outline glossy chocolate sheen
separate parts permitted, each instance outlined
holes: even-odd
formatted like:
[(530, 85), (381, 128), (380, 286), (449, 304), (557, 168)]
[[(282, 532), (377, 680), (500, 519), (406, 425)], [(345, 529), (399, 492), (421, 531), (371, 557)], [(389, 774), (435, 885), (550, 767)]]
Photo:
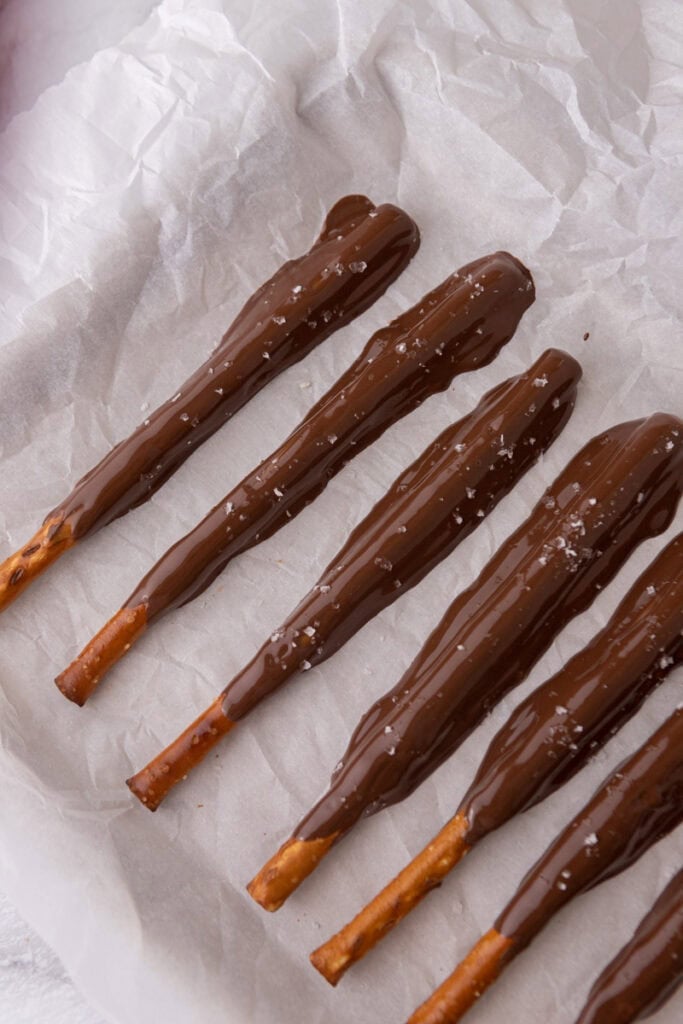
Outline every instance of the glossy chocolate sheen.
[(408, 215), (393, 205), (374, 206), (365, 196), (351, 195), (337, 202), (327, 217), (320, 236), (308, 253), (285, 264), (249, 299), (209, 359), (184, 383), (175, 396), (154, 411), (132, 435), (117, 445), (75, 487), (67, 499), (46, 517), (67, 520), (77, 540), (147, 500), (192, 453), (268, 382), (303, 357), (328, 336), (368, 308), (407, 265), (419, 246), (419, 232)]
[(666, 887), (651, 910), (641, 922), (629, 942), (603, 972), (593, 986), (577, 1024), (633, 1024), (653, 1014), (666, 1003), (683, 981), (683, 870), (680, 870)]
[(559, 435), (573, 408), (582, 368), (570, 355), (553, 349), (546, 351), (526, 373), (506, 380), (486, 394), (474, 411), (444, 431), (397, 480), (356, 529), (308, 595), (224, 691), (223, 712), (236, 722), (299, 668), (306, 669), (332, 655), (368, 621), (416, 584), (474, 529)]
[(223, 499), (200, 523), (161, 558), (128, 599), (126, 607), (146, 606), (148, 620), (199, 595), (232, 558), (275, 532), (323, 490), (327, 483), (349, 460), (429, 396), (447, 388), (455, 376), (491, 361), (513, 334), (521, 317), (534, 298), (533, 283), (528, 271), (508, 253), (498, 253), (473, 262), (451, 276), (391, 324), (375, 333), (359, 357), (316, 405), (287, 440)]
[(645, 699), (673, 668), (683, 662), (683, 533), (670, 542), (629, 591), (606, 626), (557, 673), (521, 703), (491, 742), (474, 780), (459, 809), (469, 823), (468, 839), (473, 843), (559, 788), (633, 715)]
[(515, 952), (525, 947), (559, 909), (573, 898), (624, 870), (637, 860), (648, 848), (675, 828), (683, 819), (683, 709), (679, 708), (633, 756), (623, 762), (598, 790), (590, 801), (563, 831), (525, 877), (516, 894), (495, 923), (495, 930), (514, 941)]
[(294, 833), (299, 839), (309, 839), (344, 833), (361, 817), (405, 798), (450, 755), (506, 692), (519, 683), (569, 620), (584, 610), (641, 541), (666, 529), (674, 515), (683, 485), (683, 424), (673, 416), (659, 413), (647, 419), (617, 425), (593, 439), (576, 455), (544, 495), (526, 522), (504, 543), (472, 585), (457, 597), (398, 684), (373, 706), (356, 729), (326, 793)]

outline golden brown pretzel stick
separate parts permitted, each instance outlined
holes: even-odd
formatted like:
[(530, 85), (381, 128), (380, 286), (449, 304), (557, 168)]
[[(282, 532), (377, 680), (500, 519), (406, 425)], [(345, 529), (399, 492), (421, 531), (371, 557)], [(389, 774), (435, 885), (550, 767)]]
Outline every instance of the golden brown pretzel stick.
[(349, 966), (367, 953), (432, 890), (436, 887), (469, 850), (467, 843), (468, 821), (461, 815), (455, 815), (425, 848), (350, 922), (327, 942), (310, 955), (311, 962), (330, 984), (336, 985)]
[(148, 499), (198, 447), (271, 380), (368, 307), (403, 270), (419, 246), (419, 233), (411, 218), (399, 208), (386, 204), (376, 207), (365, 196), (353, 195), (342, 198), (330, 209), (320, 235), (306, 254), (287, 262), (252, 295), (207, 361), (195, 371), (171, 399), (161, 405), (127, 438), (115, 446), (75, 486), (67, 497), (49, 514), (41, 530), (23, 548), (0, 565), (0, 612), (66, 549)]
[[(655, 414), (647, 419), (618, 424), (591, 440), (565, 467), (527, 519), (504, 543), (471, 586), (457, 596), (402, 677), (360, 720), (324, 794), (291, 832), (298, 845), (335, 833), (341, 839), (365, 817), (403, 799), (451, 755), (498, 701), (522, 680), (562, 628), (594, 599), (643, 540), (666, 529), (674, 516), (683, 487), (683, 423), (669, 414)], [(278, 907), (287, 884), (287, 862), (277, 852), (264, 869), (268, 880), (257, 875), (249, 890), (267, 910)], [(300, 882), (293, 878), (288, 881), (290, 895)], [(277, 889), (277, 898), (269, 898), (269, 888)]]
[[(487, 393), (473, 411), (446, 429), (398, 479), (354, 531), (306, 597), (262, 645), (253, 659), (233, 678), (220, 696), (224, 723), (241, 721), (261, 702), (298, 672), (329, 657), (371, 618), (421, 580), (443, 558), (478, 525), (559, 433), (572, 410), (581, 369), (566, 352), (547, 350), (524, 374), (506, 380)], [(207, 746), (184, 748), (192, 743), (194, 732), (202, 729), (202, 715), (180, 738), (126, 783), (149, 810), (155, 810), (177, 782), (206, 755)], [(184, 772), (173, 771), (174, 758), (183, 756)], [(218, 713), (215, 701), (206, 712), (211, 719)], [(535, 382), (541, 378), (547, 383), (539, 390)]]

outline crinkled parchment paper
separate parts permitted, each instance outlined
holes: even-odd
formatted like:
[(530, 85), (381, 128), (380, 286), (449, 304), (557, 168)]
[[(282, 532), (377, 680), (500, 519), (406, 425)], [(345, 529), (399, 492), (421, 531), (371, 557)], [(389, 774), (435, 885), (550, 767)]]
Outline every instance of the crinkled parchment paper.
[[(306, 956), (418, 850), (451, 814), (488, 740), (516, 702), (592, 635), (665, 540), (645, 544), (591, 610), (568, 627), (530, 678), (409, 801), (359, 826), (279, 913), (268, 916), (251, 902), (243, 887), (323, 788), (358, 716), (398, 678), (457, 590), (470, 581), (580, 444), (615, 421), (663, 409), (683, 413), (681, 147), (681, 6), (673, 0), (574, 0), (354, 2), (347, 0), (165, 0), (139, 31), (70, 72), (0, 137), (0, 438), (2, 445), (0, 536), (3, 557), (25, 540), (74, 481), (202, 362), (254, 286), (312, 241), (326, 208), (343, 193), (357, 191), (402, 204), (420, 224), (424, 243), (412, 266), (372, 309), (271, 385), (200, 450), (150, 502), (72, 551), (3, 616), (0, 626), (0, 884), (57, 950), (83, 991), (112, 1022), (183, 1024), (377, 1024), (402, 1021), (489, 925), (528, 867), (614, 764), (641, 741), (682, 698), (680, 669), (584, 772), (564, 790), (490, 839), (334, 992), (312, 971)], [(450, 558), (337, 654), (267, 702), (153, 817), (136, 804), (123, 784), (213, 697), (310, 585), (347, 535), (401, 469), (494, 383), (526, 367), (548, 345), (564, 347), (580, 359), (586, 372), (574, 418), (546, 458)], [(499, 246), (512, 250), (532, 268), (539, 299), (495, 364), (458, 381), (364, 452), (287, 528), (234, 563), (204, 595), (150, 632), (83, 711), (63, 701), (51, 679), (116, 608), (150, 564), (284, 436), (354, 357), (370, 333), (462, 263)], [(636, 865), (563, 912), (470, 1015), (471, 1024), (573, 1022), (594, 975), (624, 941), (681, 859), (680, 829)], [(683, 1009), (681, 994), (656, 1019), (674, 1024)]]

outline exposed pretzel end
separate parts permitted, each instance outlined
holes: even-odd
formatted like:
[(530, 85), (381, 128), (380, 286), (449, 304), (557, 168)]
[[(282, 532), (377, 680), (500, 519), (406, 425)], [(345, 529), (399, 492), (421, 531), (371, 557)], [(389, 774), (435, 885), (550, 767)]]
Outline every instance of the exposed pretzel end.
[(142, 604), (131, 608), (124, 608), (118, 611), (87, 645), (76, 659), (55, 679), (55, 683), (65, 697), (78, 705), (83, 706), (103, 676), (129, 649), (145, 629), (147, 620), (146, 605)]
[(311, 954), (310, 958), (313, 965), (331, 985), (336, 985), (347, 969), (364, 956), (432, 890), (439, 885), (443, 879), (468, 851), (469, 847), (466, 842), (469, 824), (465, 816), (458, 812), (438, 834), (357, 916), (335, 935)]
[(47, 520), (30, 541), (17, 552), (0, 564), (0, 612), (9, 606), (27, 586), (55, 561), (70, 547), (76, 543), (70, 523), (61, 514)]
[(505, 965), (513, 940), (491, 928), (481, 939), (456, 969), (412, 1015), (406, 1024), (456, 1024), (497, 977)]
[(326, 854), (338, 836), (335, 832), (331, 836), (306, 840), (293, 838), (288, 840), (268, 862), (248, 885), (247, 889), (252, 898), (266, 910), (271, 912), (277, 910), (315, 868)]
[(218, 741), (234, 727), (235, 723), (226, 716), (223, 710), (223, 695), (221, 694), (183, 733), (144, 768), (125, 782), (131, 791), (148, 810), (155, 811), (173, 787), (201, 762)]

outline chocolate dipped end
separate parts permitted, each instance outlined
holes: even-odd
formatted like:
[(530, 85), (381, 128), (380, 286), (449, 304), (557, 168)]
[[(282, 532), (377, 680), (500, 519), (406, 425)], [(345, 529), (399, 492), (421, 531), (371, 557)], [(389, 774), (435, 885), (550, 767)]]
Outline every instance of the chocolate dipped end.
[(441, 433), (420, 457), (402, 473), (353, 533), (310, 591), (284, 623), (278, 627), (249, 664), (224, 690), (224, 712), (235, 722), (243, 717), (295, 672), (319, 664), (340, 649), (365, 624), (421, 580), (481, 523), (560, 434), (574, 407), (581, 368), (575, 360), (562, 351), (546, 350), (526, 373), (508, 379), (488, 392), (472, 412)]
[(565, 829), (526, 876), (516, 894), (490, 930), (481, 939), (466, 958), (409, 1020), (409, 1024), (430, 1024), (437, 1021), (455, 1024), (517, 954), (523, 950), (561, 908), (576, 896), (624, 870), (683, 820), (683, 709), (678, 709), (635, 755), (623, 762), (598, 790), (592, 799)]
[(517, 950), (523, 949), (559, 909), (576, 896), (623, 871), (683, 820), (683, 709), (678, 708), (634, 755), (622, 762), (528, 873), (511, 901), (495, 923), (495, 929), (515, 942)]
[[(619, 425), (589, 441), (547, 491), (528, 520), (501, 548), (484, 569), (476, 583), (457, 598), (396, 687), (377, 702), (359, 723), (324, 795), (295, 829), (292, 839), (302, 844), (334, 835), (337, 842), (360, 819), (408, 796), (465, 738), (499, 699), (523, 678), (567, 622), (585, 609), (642, 540), (667, 528), (675, 512), (683, 483), (683, 438), (680, 421), (663, 413), (649, 418)], [(272, 875), (278, 859), (277, 853), (267, 867)]]
[(603, 631), (550, 680), (519, 705), (491, 743), (474, 780), (455, 815), (431, 842), (358, 915), (311, 956), (312, 963), (334, 985), (343, 973), (402, 919), (459, 861), (472, 846), (521, 811), (543, 799), (583, 766), (594, 750), (616, 732), (683, 657), (683, 534), (673, 539), (634, 584)]
[(669, 882), (650, 911), (640, 923), (631, 939), (605, 969), (592, 987), (586, 1004), (576, 1024), (633, 1024), (656, 1013), (673, 995), (683, 980), (683, 869)]
[(126, 601), (127, 608), (145, 604), (149, 621), (195, 598), (206, 589), (232, 558), (272, 535), (314, 499), (347, 462), (428, 397), (447, 388), (455, 376), (490, 361), (513, 334), (524, 311), (534, 299), (530, 274), (509, 254), (499, 253), (476, 261), (450, 277), (400, 317), (374, 335), (358, 358), (315, 406), (289, 438), (240, 483), (205, 518), (162, 557)]
[[(473, 530), (558, 436), (573, 409), (581, 368), (573, 358), (558, 350), (548, 350), (523, 374), (504, 381), (484, 396), (475, 410), (444, 431), (396, 481), (356, 529), (306, 597), (222, 693), (223, 715), (234, 724), (299, 670), (305, 670), (329, 657), (369, 620), (414, 585)], [(173, 765), (178, 742), (183, 750), (203, 721), (201, 715), (187, 732), (143, 769), (145, 803), (149, 807), (147, 779), (154, 776), (155, 807), (177, 780)], [(137, 775), (130, 787), (137, 793)], [(205, 714), (213, 715), (213, 704)]]
[(15, 599), (26, 586), (77, 541), (146, 501), (196, 449), (268, 382), (370, 306), (405, 268), (419, 246), (419, 231), (409, 215), (388, 203), (377, 208), (364, 196), (347, 196), (333, 206), (317, 241), (306, 255), (285, 264), (245, 305), (209, 359), (186, 381), (173, 397), (153, 412), (129, 437), (117, 445), (78, 482), (68, 497), (47, 515), (42, 528), (27, 545), (0, 565), (0, 611)]
[(458, 810), (470, 823), (471, 844), (498, 828), (517, 813), (526, 810), (565, 784), (610, 737), (637, 711), (645, 699), (683, 659), (683, 534), (676, 535), (633, 585), (603, 629), (559, 671), (520, 704), (489, 745), (476, 776)]
[[(199, 524), (160, 559), (124, 604), (124, 610), (144, 609), (147, 624), (165, 612), (200, 595), (233, 557), (273, 534), (318, 495), (346, 462), (429, 396), (446, 388), (455, 375), (489, 361), (512, 335), (524, 311), (533, 299), (533, 285), (528, 271), (508, 254), (498, 253), (469, 265), (450, 277), (413, 308), (372, 337), (361, 355), (283, 444), (221, 501)], [(89, 644), (67, 670), (72, 678), (78, 675), (80, 662), (89, 657)], [(113, 664), (120, 646), (112, 629), (107, 665)]]
[(680, 421), (663, 413), (648, 418), (616, 426), (588, 442), (549, 488), (526, 522), (503, 544), (474, 583), (457, 597), (400, 681), (368, 711), (356, 729), (326, 793), (295, 831), (296, 838), (307, 839), (348, 831), (356, 821), (406, 797), (448, 757), (502, 697), (523, 679), (568, 621), (586, 608), (642, 540), (666, 530), (673, 518), (683, 486), (683, 432)]
[(410, 216), (389, 203), (376, 208), (366, 197), (353, 195), (339, 200), (329, 213), (320, 235), (307, 254), (285, 263), (246, 303), (208, 360), (177, 390), (173, 397), (154, 411), (132, 434), (113, 449), (75, 487), (67, 499), (49, 514), (68, 521), (75, 539), (80, 539), (147, 500), (194, 451), (264, 386), (372, 304), (410, 262), (419, 245), (419, 231)]

